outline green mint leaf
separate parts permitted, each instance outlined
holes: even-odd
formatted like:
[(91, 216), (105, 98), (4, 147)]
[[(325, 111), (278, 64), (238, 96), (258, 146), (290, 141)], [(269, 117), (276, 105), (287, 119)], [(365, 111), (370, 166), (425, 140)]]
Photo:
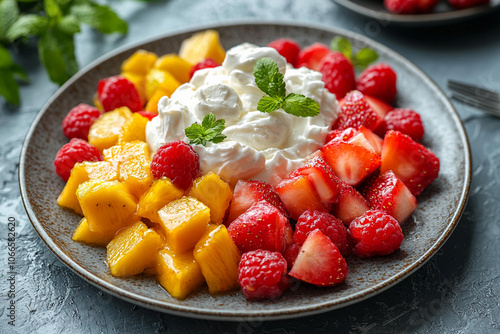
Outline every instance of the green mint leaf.
[(378, 58), (378, 54), (373, 50), (369, 48), (363, 48), (358, 51), (354, 57), (353, 62), (354, 66), (359, 67), (357, 68), (362, 69), (366, 67), (377, 60)]
[(7, 102), (16, 105), (20, 104), (19, 87), (15, 77), (20, 77), (23, 79), (27, 79), (26, 73), (22, 69), (19, 65), (15, 64), (8, 50), (0, 45), (0, 95), (4, 97)]
[(56, 0), (44, 0), (43, 3), (45, 12), (48, 18), (53, 18), (57, 19), (61, 17), (62, 16), (62, 12), (60, 7)]
[(318, 103), (312, 99), (303, 95), (299, 94), (290, 93), (285, 99), (283, 103), (282, 107), (284, 111), (295, 116), (302, 117), (311, 117), (319, 115), (320, 111)]
[(185, 134), (190, 140), (189, 144), (196, 144), (206, 146), (207, 142), (217, 143), (221, 142), (227, 137), (221, 133), (225, 128), (225, 120), (221, 119), (216, 121), (215, 115), (209, 112), (204, 118), (201, 125), (196, 123), (192, 124), (192, 125), (185, 129)]
[(347, 59), (352, 60), (352, 50), (351, 43), (346, 39), (342, 37), (338, 36), (331, 40), (330, 49), (336, 51), (341, 52)]
[(19, 17), (17, 21), (14, 22), (8, 30), (6, 36), (8, 40), (12, 41), (18, 38), (26, 38), (30, 36), (39, 36), (47, 28), (48, 24), (48, 19), (42, 16), (31, 14), (27, 14)]
[(15, 0), (1, 0), (0, 3), (0, 40), (6, 40), (7, 32), (12, 25), (17, 19), (19, 15), (19, 9)]
[(257, 106), (257, 110), (265, 113), (269, 113), (278, 109), (281, 108), (281, 100), (279, 100), (275, 98), (267, 96), (263, 96), (259, 101)]
[(116, 14), (109, 6), (101, 5), (91, 2), (89, 3), (84, 3), (72, 6), (70, 10), (71, 14), (75, 16), (80, 22), (89, 25), (104, 34), (116, 33), (127, 33), (128, 28), (127, 23)]
[(259, 89), (271, 97), (278, 98), (284, 98), (286, 94), (286, 86), (284, 81), (283, 76), (274, 60), (268, 57), (258, 59), (254, 67), (254, 73), (255, 81)]
[(58, 26), (61, 32), (62, 32), (69, 35), (73, 35), (80, 32), (80, 24), (76, 17), (73, 15), (68, 15), (64, 17), (58, 22)]

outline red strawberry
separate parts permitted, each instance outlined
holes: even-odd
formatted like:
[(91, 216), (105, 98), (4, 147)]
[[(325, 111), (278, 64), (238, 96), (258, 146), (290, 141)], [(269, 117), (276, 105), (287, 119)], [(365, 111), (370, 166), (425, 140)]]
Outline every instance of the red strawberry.
[(207, 68), (214, 68), (219, 66), (221, 65), (211, 58), (205, 58), (205, 59), (198, 63), (194, 65), (191, 69), (189, 75), (191, 79), (192, 77), (196, 71)]
[(62, 122), (62, 130), (66, 137), (70, 138), (78, 138), (88, 141), (88, 136), (89, 130), (91, 126), (97, 118), (101, 115), (100, 111), (96, 108), (87, 104), (82, 103), (72, 108), (65, 117)]
[(292, 39), (285, 38), (281, 38), (276, 40), (269, 43), (268, 46), (273, 48), (277, 50), (280, 55), (286, 58), (287, 62), (296, 68), (298, 58), (300, 51), (300, 47), (297, 42)]
[(336, 217), (340, 219), (345, 225), (349, 225), (352, 220), (362, 215), (370, 209), (369, 205), (365, 198), (354, 188), (342, 182), (340, 190), (339, 198), (338, 202), (333, 205), (332, 214)]
[(319, 70), (323, 74), (322, 79), (325, 83), (325, 87), (332, 93), (335, 94), (337, 99), (339, 100), (345, 96), (349, 92), (355, 89), (356, 85), (355, 80), (354, 68), (351, 62), (340, 52), (331, 52), (322, 59)]
[(424, 134), (424, 128), (421, 119), (420, 115), (414, 111), (410, 109), (401, 108), (397, 108), (390, 112), (385, 116), (384, 121), (379, 127), (377, 131), (380, 135), (384, 135), (389, 130), (395, 130), (408, 135), (415, 141), (420, 142)]
[(120, 107), (127, 106), (131, 111), (136, 112), (142, 110), (143, 103), (136, 88), (132, 82), (122, 76), (119, 75), (99, 80), (97, 91), (97, 97), (105, 111), (110, 111)]
[(388, 65), (384, 63), (377, 63), (379, 64), (372, 65), (365, 69), (358, 78), (356, 82), (356, 89), (363, 93), (364, 95), (368, 95), (379, 99), (387, 103), (392, 103), (397, 93), (396, 82), (397, 77), (395, 71)]
[(368, 95), (364, 95), (365, 100), (371, 108), (378, 116), (379, 118), (383, 119), (387, 114), (389, 112), (394, 109), (392, 106), (379, 99), (376, 98)]
[(388, 11), (397, 14), (410, 14), (427, 13), (431, 11), (435, 6), (439, 0), (384, 0), (384, 5)]
[(350, 223), (349, 228), (350, 234), (354, 242), (354, 252), (358, 257), (365, 258), (371, 257), (377, 255), (387, 255), (392, 253), (399, 248), (403, 239), (403, 234), (400, 226), (396, 219), (389, 215), (381, 211), (375, 210), (369, 210), (360, 217), (355, 219)]
[(159, 115), (158, 114), (150, 111), (138, 111), (137, 113), (144, 117), (149, 118), (147, 119), (151, 120), (155, 117)]
[(345, 281), (348, 273), (347, 263), (335, 244), (318, 229), (316, 229), (309, 234), (301, 248), (293, 266), (289, 273), (289, 275), (305, 282), (321, 287), (325, 287), (337, 285)]
[(490, 0), (448, 0), (448, 1), (454, 8), (461, 9), (468, 8), (481, 5), (488, 4), (490, 3)]
[(336, 129), (331, 131), (327, 136), (325, 143), (327, 143), (334, 139), (337, 140), (344, 141), (346, 142), (353, 137), (358, 133), (358, 130), (354, 128), (350, 127), (349, 128), (343, 129)]
[(75, 164), (86, 161), (98, 161), (102, 160), (102, 156), (98, 149), (82, 139), (76, 138), (72, 138), (70, 142), (62, 146), (55, 156), (54, 164), (56, 173), (65, 181), (69, 179), (71, 171)]
[(334, 129), (345, 129), (351, 127), (358, 129), (362, 125), (371, 130), (375, 130), (384, 119), (373, 110), (370, 106), (362, 93), (358, 91), (353, 91), (347, 94), (341, 105), (339, 114), (332, 127)]
[(287, 268), (290, 269), (294, 266), (293, 265), (301, 247), (301, 245), (299, 245), (294, 242), (293, 241), (287, 248), (283, 254), (284, 257), (287, 262)]
[(383, 139), (376, 134), (375, 133), (364, 126), (361, 126), (359, 129), (360, 133), (362, 133), (366, 139), (370, 144), (376, 154), (380, 156), (382, 147)]
[(374, 151), (352, 143), (333, 140), (322, 147), (321, 149), (324, 155), (325, 159), (332, 168), (336, 176), (349, 185), (356, 186), (380, 166), (380, 158)]
[(329, 47), (324, 44), (319, 43), (315, 43), (301, 50), (298, 56), (297, 63), (297, 68), (303, 67), (303, 66), (313, 70), (319, 71), (321, 62), (325, 56), (332, 52)]
[(399, 223), (403, 223), (411, 214), (417, 206), (417, 201), (403, 182), (398, 179), (394, 172), (389, 170), (382, 174), (377, 178), (368, 184), (365, 191), (365, 197), (372, 209), (376, 209), (384, 212), (395, 218)]
[(228, 227), (228, 231), (239, 250), (243, 253), (254, 250), (263, 249), (273, 251), (284, 252), (288, 246), (293, 241), (290, 237), (291, 227), (287, 218), (274, 206), (266, 201), (261, 201), (254, 204), (247, 210), (232, 222)]
[(265, 200), (276, 207), (283, 215), (288, 216), (288, 214), (278, 195), (272, 186), (262, 181), (251, 180), (247, 181), (240, 178), (235, 186), (231, 203), (229, 209), (228, 217), (226, 222), (226, 226), (230, 224), (235, 219), (249, 208), (253, 204), (262, 200)]
[(408, 188), (414, 196), (418, 196), (438, 175), (440, 165), (439, 160), (433, 152), (422, 145), (416, 142), (410, 137), (397, 131), (391, 130), (386, 133), (383, 144), (381, 159), (381, 174), (389, 170), (393, 170), (396, 175)]

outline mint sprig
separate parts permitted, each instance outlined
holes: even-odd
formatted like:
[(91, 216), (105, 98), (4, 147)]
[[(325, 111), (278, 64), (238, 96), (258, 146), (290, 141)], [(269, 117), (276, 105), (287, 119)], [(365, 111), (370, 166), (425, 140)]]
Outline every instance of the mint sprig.
[(254, 69), (254, 73), (255, 81), (259, 89), (268, 95), (262, 97), (257, 106), (257, 110), (265, 113), (269, 113), (278, 109), (282, 109), (286, 112), (295, 116), (304, 117), (312, 117), (318, 115), (320, 111), (318, 103), (310, 98), (303, 95), (294, 93), (286, 94), (286, 85), (284, 81), (284, 77), (274, 60), (268, 57), (257, 59)]
[(197, 123), (193, 123), (192, 125), (185, 129), (185, 134), (190, 140), (189, 144), (196, 144), (206, 146), (207, 142), (217, 143), (221, 142), (227, 137), (221, 133), (225, 128), (225, 120), (223, 119), (216, 120), (216, 116), (212, 113), (208, 113), (204, 118), (201, 125)]
[(330, 49), (334, 51), (338, 51), (342, 53), (346, 58), (350, 60), (354, 67), (360, 70), (362, 70), (372, 63), (378, 59), (378, 54), (373, 50), (369, 48), (362, 48), (355, 53), (353, 53), (352, 47), (350, 42), (346, 39), (342, 37), (338, 36), (331, 40)]

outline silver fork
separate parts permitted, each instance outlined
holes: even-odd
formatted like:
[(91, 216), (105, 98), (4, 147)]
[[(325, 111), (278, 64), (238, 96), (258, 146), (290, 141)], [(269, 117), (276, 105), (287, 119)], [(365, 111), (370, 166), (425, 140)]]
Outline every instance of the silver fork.
[(448, 80), (448, 87), (452, 92), (451, 98), (471, 106), (478, 108), (487, 113), (495, 116), (500, 117), (500, 94), (480, 87), (452, 80)]

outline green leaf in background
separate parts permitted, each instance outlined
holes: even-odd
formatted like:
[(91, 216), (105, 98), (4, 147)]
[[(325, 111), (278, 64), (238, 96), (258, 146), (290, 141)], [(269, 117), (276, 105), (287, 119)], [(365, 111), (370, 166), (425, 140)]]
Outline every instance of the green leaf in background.
[(91, 2), (76, 5), (70, 8), (70, 13), (76, 17), (79, 22), (89, 25), (101, 32), (105, 34), (117, 32), (118, 33), (126, 33), (128, 29), (127, 23), (118, 16), (110, 7), (101, 5)]
[(341, 52), (348, 59), (352, 61), (352, 48), (350, 42), (346, 39), (342, 37), (338, 36), (334, 38), (333, 38), (330, 44), (330, 49), (336, 51)]
[(78, 71), (78, 66), (74, 52), (74, 46), (73, 35), (63, 33), (63, 32), (55, 28), (49, 28), (40, 38), (38, 44), (39, 56), (41, 61), (48, 73), (51, 81), (61, 85)]
[(0, 46), (0, 94), (4, 97), (6, 101), (12, 104), (18, 105), (20, 103), (19, 88), (16, 78), (20, 78), (24, 80), (28, 80), (26, 74), (20, 66), (14, 63), (10, 54), (8, 50)]
[(19, 9), (15, 0), (0, 0), (0, 40), (6, 39), (7, 32), (9, 28), (17, 19), (19, 15)]
[(378, 54), (373, 50), (369, 48), (364, 48), (360, 49), (357, 53), (353, 53), (352, 47), (350, 42), (345, 38), (338, 36), (333, 38), (330, 44), (331, 50), (340, 52), (350, 61), (357, 70), (362, 70), (372, 63), (378, 59)]
[(47, 18), (38, 15), (30, 14), (25, 15), (21, 15), (18, 20), (13, 23), (7, 32), (7, 39), (12, 41), (18, 38), (26, 38), (30, 36), (37, 36), (41, 34), (47, 28), (48, 22)]
[(58, 23), (58, 27), (62, 33), (70, 35), (73, 35), (79, 32), (80, 32), (80, 24), (77, 18), (73, 15), (67, 15), (62, 18)]
[(45, 12), (48, 18), (56, 18), (56, 19), (62, 16), (62, 12), (59, 5), (56, 0), (43, 0)]
[(366, 67), (377, 60), (378, 58), (378, 54), (373, 50), (369, 48), (363, 48), (358, 51), (355, 56), (353, 60), (353, 64), (359, 68), (362, 69)]

